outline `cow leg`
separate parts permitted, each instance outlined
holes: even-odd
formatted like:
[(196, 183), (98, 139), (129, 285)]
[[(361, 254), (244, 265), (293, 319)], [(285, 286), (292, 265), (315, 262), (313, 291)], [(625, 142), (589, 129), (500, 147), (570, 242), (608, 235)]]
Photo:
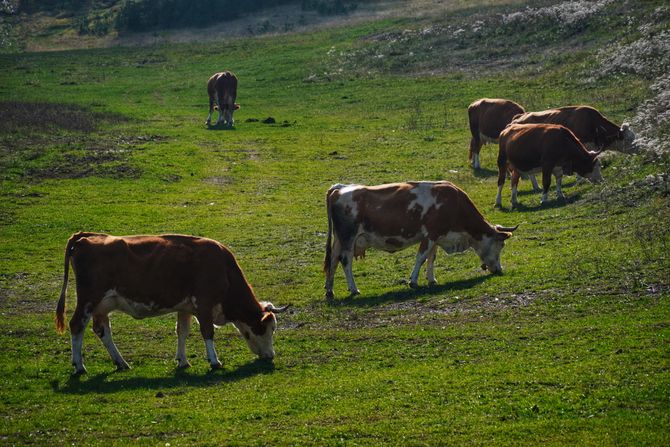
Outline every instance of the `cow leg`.
[(562, 182), (562, 174), (558, 173), (555, 173), (556, 183), (556, 195), (558, 200), (565, 200), (565, 197), (563, 193), (561, 188)]
[(353, 258), (353, 246), (349, 249), (343, 249), (340, 256), (340, 260), (343, 266), (348, 285), (348, 289), (352, 295), (356, 295), (361, 294), (357, 287), (354, 280), (352, 268)]
[(479, 155), (482, 145), (482, 143), (479, 137), (473, 134), (470, 144), (470, 158), (472, 162), (472, 167), (475, 169), (480, 169), (480, 164)]
[(211, 119), (214, 107), (214, 97), (210, 95), (209, 98), (209, 114), (206, 121), (206, 125), (208, 125), (208, 127), (211, 123)]
[(218, 91), (216, 94), (219, 116), (216, 124), (218, 125), (224, 122), (224, 110), (223, 108), (225, 104), (222, 96)]
[(435, 248), (435, 242), (431, 240), (426, 239), (421, 242), (416, 256), (416, 260), (414, 268), (411, 274), (410, 280), (410, 284), (409, 284), (411, 288), (418, 288), (418, 278), (421, 267), (428, 258), (430, 254)]
[(112, 338), (111, 326), (110, 325), (108, 315), (93, 315), (93, 330), (100, 339), (107, 350), (112, 360), (116, 365), (118, 370), (125, 370), (130, 369), (130, 367), (120, 354)]
[(541, 190), (539, 186), (535, 175), (533, 174), (529, 174), (529, 178), (531, 182), (533, 189), (533, 191), (537, 193), (541, 191)]
[(334, 284), (334, 278), (338, 263), (339, 263), (341, 252), (341, 245), (339, 240), (336, 236), (333, 242), (331, 254), (329, 261), (328, 259), (329, 264), (326, 270), (326, 279), (325, 284), (326, 294), (326, 298), (330, 299), (334, 298), (333, 288)]
[(431, 252), (428, 254), (426, 266), (426, 277), (428, 284), (432, 286), (437, 284), (434, 274), (434, 264), (436, 257), (437, 250), (438, 246), (435, 244)]
[(543, 187), (541, 200), (542, 205), (548, 201), (548, 193), (551, 183), (551, 177), (553, 169), (550, 167), (544, 167), (542, 171), (542, 179)]
[(85, 310), (78, 302), (77, 306), (69, 323), (71, 335), (71, 341), (72, 363), (75, 368), (74, 374), (76, 375), (83, 374), (87, 372), (83, 362), (83, 358), (82, 351), (84, 331), (88, 323), (91, 318), (91, 314), (87, 305)]
[(222, 367), (222, 364), (219, 360), (213, 343), (214, 329), (212, 311), (208, 308), (200, 308), (197, 316), (200, 327), (200, 331), (205, 343), (207, 357), (212, 369), (218, 369)]
[(506, 166), (499, 166), (498, 185), (498, 190), (495, 203), (495, 207), (502, 208), (502, 191), (505, 181), (506, 176), (507, 168)]
[(518, 205), (517, 195), (518, 191), (518, 186), (520, 178), (520, 174), (518, 170), (514, 169), (511, 175), (511, 200), (512, 208), (516, 208)]
[(187, 368), (191, 366), (186, 356), (186, 340), (189, 334), (192, 320), (192, 314), (185, 312), (178, 312), (176, 326), (176, 330), (178, 341), (177, 346), (176, 359), (178, 362), (178, 368)]

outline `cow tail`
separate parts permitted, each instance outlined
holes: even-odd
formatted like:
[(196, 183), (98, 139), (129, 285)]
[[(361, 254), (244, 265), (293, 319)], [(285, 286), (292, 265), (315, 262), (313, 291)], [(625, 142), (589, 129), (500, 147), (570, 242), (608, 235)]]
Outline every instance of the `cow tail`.
[(74, 244), (85, 234), (82, 233), (76, 233), (68, 241), (65, 249), (63, 283), (59, 300), (58, 301), (56, 309), (56, 314), (55, 318), (56, 330), (58, 334), (63, 334), (65, 329), (65, 303), (68, 281), (70, 259)]

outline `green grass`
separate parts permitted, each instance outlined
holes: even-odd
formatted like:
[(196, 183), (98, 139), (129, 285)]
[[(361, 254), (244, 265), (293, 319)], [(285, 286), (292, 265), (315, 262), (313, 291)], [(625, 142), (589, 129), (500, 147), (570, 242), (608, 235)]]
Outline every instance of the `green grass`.
[[(615, 155), (605, 168), (603, 186), (566, 184), (567, 201), (542, 207), (526, 181), (521, 183), (521, 210), (509, 210), (509, 184), (503, 191), (504, 210), (494, 210), (496, 146), (484, 146), (481, 173), (468, 168), (467, 104), (480, 97), (507, 97), (534, 109), (579, 102), (593, 104), (618, 123), (629, 118), (648, 94), (649, 80), (631, 75), (584, 84), (580, 76), (586, 67), (597, 66), (596, 53), (609, 31), (593, 29), (594, 43), (576, 54), (548, 56), (534, 69), (483, 69), (475, 61), (466, 71), (446, 69), (435, 75), (380, 71), (370, 74), (352, 71), (325, 78), (333, 61), (327, 52), (364, 45), (359, 37), (407, 26), (406, 22), (384, 21), (312, 33), (212, 43), (0, 56), (0, 102), (15, 104), (0, 111), (0, 376), (0, 445), (296, 445), (492, 445), (666, 445), (670, 443), (670, 359), (668, 355), (670, 275), (667, 182), (656, 188), (646, 176), (668, 171), (668, 156)], [(187, 345), (193, 369), (177, 373), (173, 357), (176, 341), (173, 316), (137, 321), (118, 313), (112, 317), (116, 344), (134, 369), (117, 374), (101, 343), (87, 330), (84, 347), (88, 376), (70, 378), (69, 338), (55, 335), (52, 312), (61, 286), (63, 250), (68, 236), (80, 230), (127, 234), (175, 232), (208, 236), (230, 246), (260, 298), (294, 307), (279, 319), (274, 363), (257, 362), (231, 326), (217, 330), (216, 344), (225, 369), (210, 373), (196, 325)], [(332, 183), (378, 183), (420, 179), (453, 181), (466, 191), (491, 223), (520, 226), (502, 252), (503, 276), (482, 273), (475, 253), (437, 256), (438, 286), (413, 290), (402, 284), (414, 264), (414, 250), (391, 254), (371, 251), (353, 267), (362, 296), (348, 297), (341, 268), (335, 277), (335, 303), (325, 303), (321, 270), (326, 228), (324, 193)], [(207, 114), (206, 78), (220, 69), (234, 69), (240, 80), (235, 130), (209, 130), (203, 125)], [(17, 103), (52, 102), (55, 108), (35, 108), (19, 113)], [(474, 20), (477, 12), (464, 8), (457, 20)], [(275, 117), (275, 126), (245, 120)], [(74, 287), (69, 288), (68, 313), (74, 308)]]

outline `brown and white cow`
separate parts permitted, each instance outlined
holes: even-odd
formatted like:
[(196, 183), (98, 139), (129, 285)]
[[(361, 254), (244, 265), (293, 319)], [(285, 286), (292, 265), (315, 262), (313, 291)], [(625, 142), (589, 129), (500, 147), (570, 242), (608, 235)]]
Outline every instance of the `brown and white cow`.
[(212, 114), (214, 109), (218, 109), (219, 115), (216, 125), (223, 123), (231, 128), (234, 125), (233, 112), (241, 107), (235, 103), (237, 91), (237, 77), (231, 72), (225, 71), (216, 73), (209, 78), (207, 85), (207, 89), (209, 97), (209, 114), (205, 124), (210, 125)]
[(389, 252), (399, 251), (412, 245), (419, 244), (415, 265), (410, 277), (410, 287), (417, 287), (419, 272), (424, 262), (428, 261), (426, 277), (430, 284), (436, 283), (433, 267), (438, 246), (448, 253), (461, 252), (472, 247), (482, 260), (482, 268), (501, 274), (500, 253), (505, 242), (516, 228), (494, 227), (487, 222), (466, 193), (448, 181), (396, 183), (372, 186), (334, 184), (328, 191), (326, 198), (328, 221), (328, 233), (324, 264), (326, 297), (332, 299), (334, 276), (338, 263), (342, 264), (351, 294), (359, 294), (352, 273), (352, 262), (355, 257), (363, 257), (367, 248), (376, 248)]
[(472, 163), (473, 168), (480, 169), (480, 164), (479, 155), (482, 145), (489, 143), (497, 143), (500, 132), (510, 123), (515, 116), (524, 113), (524, 109), (518, 104), (512, 101), (503, 99), (495, 99), (483, 98), (472, 103), (468, 108), (469, 125), (472, 134), (469, 152), (469, 159)]
[(520, 176), (526, 174), (530, 175), (541, 172), (543, 188), (541, 202), (546, 203), (552, 174), (556, 177), (556, 191), (558, 199), (564, 199), (561, 187), (562, 175), (573, 171), (593, 182), (603, 181), (600, 171), (600, 162), (597, 157), (598, 153), (588, 151), (572, 132), (564, 126), (551, 124), (510, 124), (500, 133), (498, 161), (498, 190), (495, 206), (502, 207), (502, 190), (507, 172), (511, 172), (512, 208), (517, 206), (517, 189)]
[(635, 152), (636, 148), (634, 144), (635, 136), (628, 123), (623, 123), (620, 127), (606, 118), (598, 111), (591, 107), (582, 105), (557, 108), (536, 112), (528, 112), (514, 118), (513, 123), (524, 124), (555, 124), (562, 125), (570, 129), (583, 144), (589, 146), (596, 150), (603, 150), (610, 149), (628, 153)]
[(197, 318), (205, 344), (207, 356), (212, 368), (222, 367), (213, 344), (214, 327), (231, 322), (244, 337), (250, 349), (261, 358), (274, 358), (273, 335), (277, 324), (275, 314), (287, 308), (275, 308), (271, 303), (258, 302), (234, 256), (226, 247), (214, 240), (192, 236), (176, 235), (117, 237), (105, 234), (80, 232), (73, 235), (66, 243), (63, 286), (56, 310), (56, 328), (59, 333), (64, 333), (65, 303), (70, 262), (76, 277), (77, 304), (69, 324), (71, 333), (72, 359), (76, 374), (85, 373), (82, 355), (83, 334), (89, 320), (93, 318), (93, 330), (101, 340), (118, 369), (130, 368), (113, 343), (108, 313), (118, 310), (138, 319), (174, 312), (178, 313), (176, 328), (178, 338), (176, 358), (179, 368), (190, 367), (184, 348), (194, 314)]

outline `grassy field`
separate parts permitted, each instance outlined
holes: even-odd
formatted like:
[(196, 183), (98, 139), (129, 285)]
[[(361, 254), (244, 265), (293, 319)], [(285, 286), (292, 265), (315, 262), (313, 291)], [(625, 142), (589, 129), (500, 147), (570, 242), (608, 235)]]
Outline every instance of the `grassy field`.
[[(508, 97), (532, 110), (577, 103), (592, 104), (617, 123), (631, 119), (653, 93), (654, 69), (611, 73), (602, 67), (608, 50), (646, 36), (639, 29), (648, 18), (659, 31), (669, 27), (662, 2), (642, 2), (624, 15), (617, 4), (604, 7), (596, 19), (552, 27), (532, 19), (521, 35), (501, 29), (473, 30), (525, 6), (469, 7), (468, 1), (432, 18), (400, 18), (306, 33), (205, 43), (0, 55), (0, 434), (0, 445), (459, 445), (670, 445), (670, 246), (669, 157), (663, 150), (608, 156), (602, 185), (564, 183), (568, 201), (541, 205), (527, 182), (520, 184), (520, 209), (511, 211), (509, 186), (504, 187), (502, 211), (493, 208), (496, 193), (495, 146), (484, 146), (480, 172), (468, 167), (467, 104), (481, 97)], [(69, 337), (56, 335), (52, 317), (62, 280), (63, 251), (68, 236), (80, 230), (118, 234), (187, 233), (218, 239), (232, 249), (260, 299), (294, 306), (279, 319), (274, 363), (256, 361), (232, 326), (217, 330), (216, 341), (224, 369), (210, 372), (197, 328), (187, 342), (192, 369), (176, 371), (173, 315), (140, 321), (118, 313), (112, 316), (116, 344), (134, 369), (117, 373), (100, 341), (88, 329), (83, 343), (88, 375), (71, 378)], [(502, 252), (503, 276), (483, 274), (473, 251), (457, 255), (437, 254), (437, 286), (413, 290), (404, 285), (414, 263), (414, 250), (393, 254), (371, 251), (353, 267), (362, 295), (348, 298), (341, 268), (335, 277), (335, 302), (324, 301), (322, 262), (326, 237), (325, 192), (332, 183), (374, 183), (447, 179), (463, 187), (491, 223), (520, 226)], [(234, 130), (207, 129), (206, 79), (221, 69), (235, 70), (240, 80)], [(70, 287), (67, 312), (71, 315), (75, 298)]]

